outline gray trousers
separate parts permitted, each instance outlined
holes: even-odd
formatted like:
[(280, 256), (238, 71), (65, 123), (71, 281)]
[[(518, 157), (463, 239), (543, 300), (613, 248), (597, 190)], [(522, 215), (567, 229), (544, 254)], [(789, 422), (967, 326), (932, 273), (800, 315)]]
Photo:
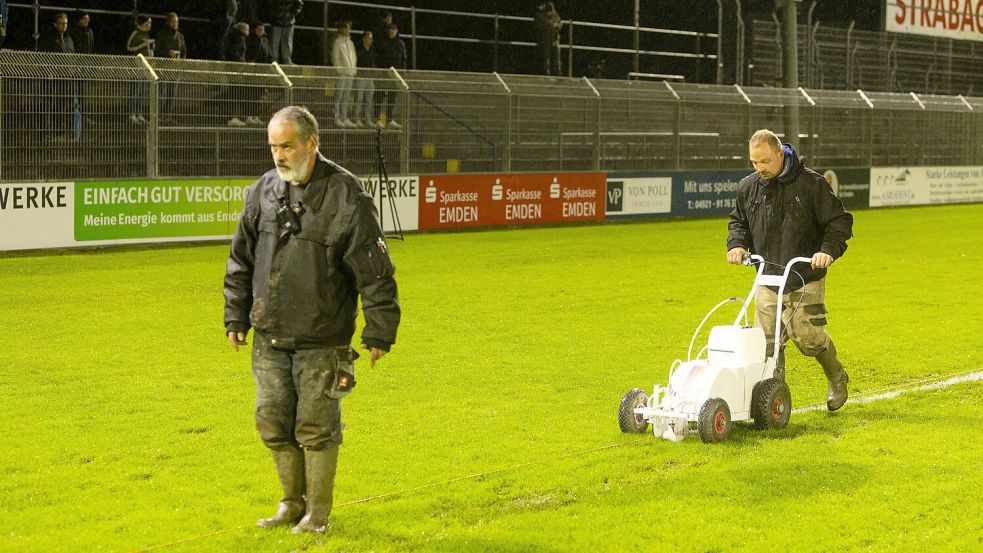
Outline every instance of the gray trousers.
[[(806, 356), (815, 356), (825, 350), (829, 341), (829, 337), (825, 329), (827, 311), (824, 303), (825, 289), (825, 279), (808, 283), (798, 290), (783, 295), (782, 326), (784, 338), (779, 347), (784, 347), (785, 341), (790, 337), (798, 349)], [(760, 285), (755, 292), (755, 309), (754, 326), (764, 329), (766, 338), (768, 355), (772, 355), (775, 339), (774, 334), (776, 318), (777, 293)], [(798, 308), (793, 315), (792, 310), (798, 303)]]
[(342, 430), (340, 400), (327, 396), (339, 364), (346, 363), (353, 373), (350, 347), (340, 347), (294, 350), (277, 349), (268, 337), (256, 331), (253, 341), (252, 361), (256, 392), (255, 417), (257, 430), (264, 444), (272, 450), (284, 450), (299, 447), (314, 450), (319, 450), (342, 443)]
[(271, 52), (274, 60), (282, 64), (292, 64), (292, 55), (294, 26), (285, 27), (273, 26), (272, 25), (270, 35)]

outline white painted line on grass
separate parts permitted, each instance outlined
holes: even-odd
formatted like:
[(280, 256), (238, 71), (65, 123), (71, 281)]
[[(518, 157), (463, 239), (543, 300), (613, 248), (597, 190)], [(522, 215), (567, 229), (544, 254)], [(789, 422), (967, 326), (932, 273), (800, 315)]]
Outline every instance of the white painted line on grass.
[[(983, 380), (983, 370), (975, 369), (971, 372), (964, 373), (951, 377), (939, 377), (943, 379), (920, 385), (910, 385), (885, 391), (877, 391), (859, 395), (849, 399), (847, 403), (869, 403), (886, 399), (891, 399), (907, 393), (940, 389), (962, 383)], [(792, 413), (796, 414), (811, 411), (825, 410), (827, 406), (823, 403), (819, 404), (809, 405), (793, 409)]]

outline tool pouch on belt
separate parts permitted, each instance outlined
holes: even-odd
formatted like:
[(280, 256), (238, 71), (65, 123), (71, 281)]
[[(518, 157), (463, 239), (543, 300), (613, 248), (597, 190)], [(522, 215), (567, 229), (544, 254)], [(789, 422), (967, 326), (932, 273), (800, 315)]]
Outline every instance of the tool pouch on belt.
[(334, 399), (341, 399), (348, 395), (356, 385), (354, 365), (354, 362), (360, 355), (351, 348), (338, 348), (335, 350), (336, 360), (336, 366), (332, 376), (332, 380), (327, 392), (328, 397)]

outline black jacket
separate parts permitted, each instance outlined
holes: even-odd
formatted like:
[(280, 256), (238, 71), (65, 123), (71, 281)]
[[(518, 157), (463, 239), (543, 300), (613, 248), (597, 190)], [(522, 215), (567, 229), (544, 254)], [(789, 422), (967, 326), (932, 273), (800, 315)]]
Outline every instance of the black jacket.
[(74, 43), (69, 33), (67, 32), (63, 34), (51, 31), (47, 33), (39, 40), (38, 51), (62, 53), (75, 53)]
[(269, 37), (265, 35), (261, 37), (252, 34), (247, 41), (247, 61), (259, 63), (271, 63), (273, 59)]
[[(811, 257), (818, 252), (829, 254), (835, 259), (841, 257), (847, 249), (847, 241), (852, 235), (853, 216), (845, 211), (841, 202), (833, 193), (829, 184), (821, 175), (804, 166), (791, 146), (785, 145), (791, 152), (791, 166), (787, 175), (766, 181), (756, 172), (742, 179), (738, 188), (737, 205), (730, 215), (727, 249), (742, 247), (772, 263), (785, 265), (793, 257)], [(816, 269), (800, 264), (793, 267), (808, 283), (825, 277), (826, 269)], [(802, 286), (802, 282), (792, 274), (785, 289), (790, 292)], [(783, 268), (768, 264), (764, 274), (782, 274)]]
[(366, 49), (360, 40), (359, 43), (355, 45), (357, 60), (357, 68), (373, 68), (377, 67), (377, 53), (374, 46)]
[(94, 53), (94, 33), (90, 27), (82, 27), (76, 24), (71, 27), (68, 32), (72, 39), (74, 47), (75, 53), (84, 54), (90, 54)]
[[(170, 52), (175, 51), (179, 52), (178, 58), (183, 59), (187, 58), (187, 49), (185, 39), (182, 33), (169, 27), (165, 26), (166, 27), (157, 32), (155, 44), (155, 56), (166, 58), (170, 57)], [(233, 29), (230, 33), (237, 32)]]
[(247, 46), (247, 38), (237, 29), (234, 28), (230, 30), (229, 34), (226, 38), (224, 48), (224, 58), (226, 61), (241, 62), (246, 62)]
[(294, 25), (296, 16), (302, 11), (303, 4), (303, 0), (270, 0), (269, 8), (272, 25), (280, 27), (289, 27)]
[(357, 313), (357, 296), (361, 295), (365, 325), (361, 342), (387, 351), (395, 341), (400, 312), (393, 266), (388, 253), (374, 204), (354, 175), (319, 155), (302, 202), (306, 210), (301, 219), (301, 231), (297, 236), (281, 230), (276, 218), (277, 201), (290, 185), (282, 180), (275, 169), (268, 172), (250, 187), (231, 247), (224, 287), (226, 331), (245, 332), (252, 326), (288, 349), (349, 345), (354, 332)]
[(378, 41), (379, 48), (377, 54), (377, 61), (378, 67), (387, 69), (391, 67), (398, 69), (405, 69), (407, 61), (407, 53), (405, 43), (397, 36), (390, 40), (387, 35)]

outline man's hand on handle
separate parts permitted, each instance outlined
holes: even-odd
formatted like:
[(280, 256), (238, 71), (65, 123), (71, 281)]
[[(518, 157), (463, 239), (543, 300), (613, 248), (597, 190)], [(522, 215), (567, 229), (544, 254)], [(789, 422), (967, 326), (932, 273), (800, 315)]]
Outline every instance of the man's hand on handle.
[(812, 257), (811, 266), (815, 269), (824, 269), (829, 267), (833, 262), (833, 257), (828, 254), (821, 252), (816, 252)]
[(387, 352), (381, 349), (373, 347), (370, 347), (363, 343), (360, 347), (364, 349), (369, 351), (370, 368), (374, 367), (375, 363), (384, 356)]
[(240, 345), (247, 345), (246, 338), (246, 333), (231, 331), (227, 333), (228, 340), (231, 346), (234, 351), (238, 351)]
[(749, 252), (744, 248), (740, 247), (736, 247), (728, 251), (727, 256), (727, 261), (732, 264), (742, 264), (744, 258)]

